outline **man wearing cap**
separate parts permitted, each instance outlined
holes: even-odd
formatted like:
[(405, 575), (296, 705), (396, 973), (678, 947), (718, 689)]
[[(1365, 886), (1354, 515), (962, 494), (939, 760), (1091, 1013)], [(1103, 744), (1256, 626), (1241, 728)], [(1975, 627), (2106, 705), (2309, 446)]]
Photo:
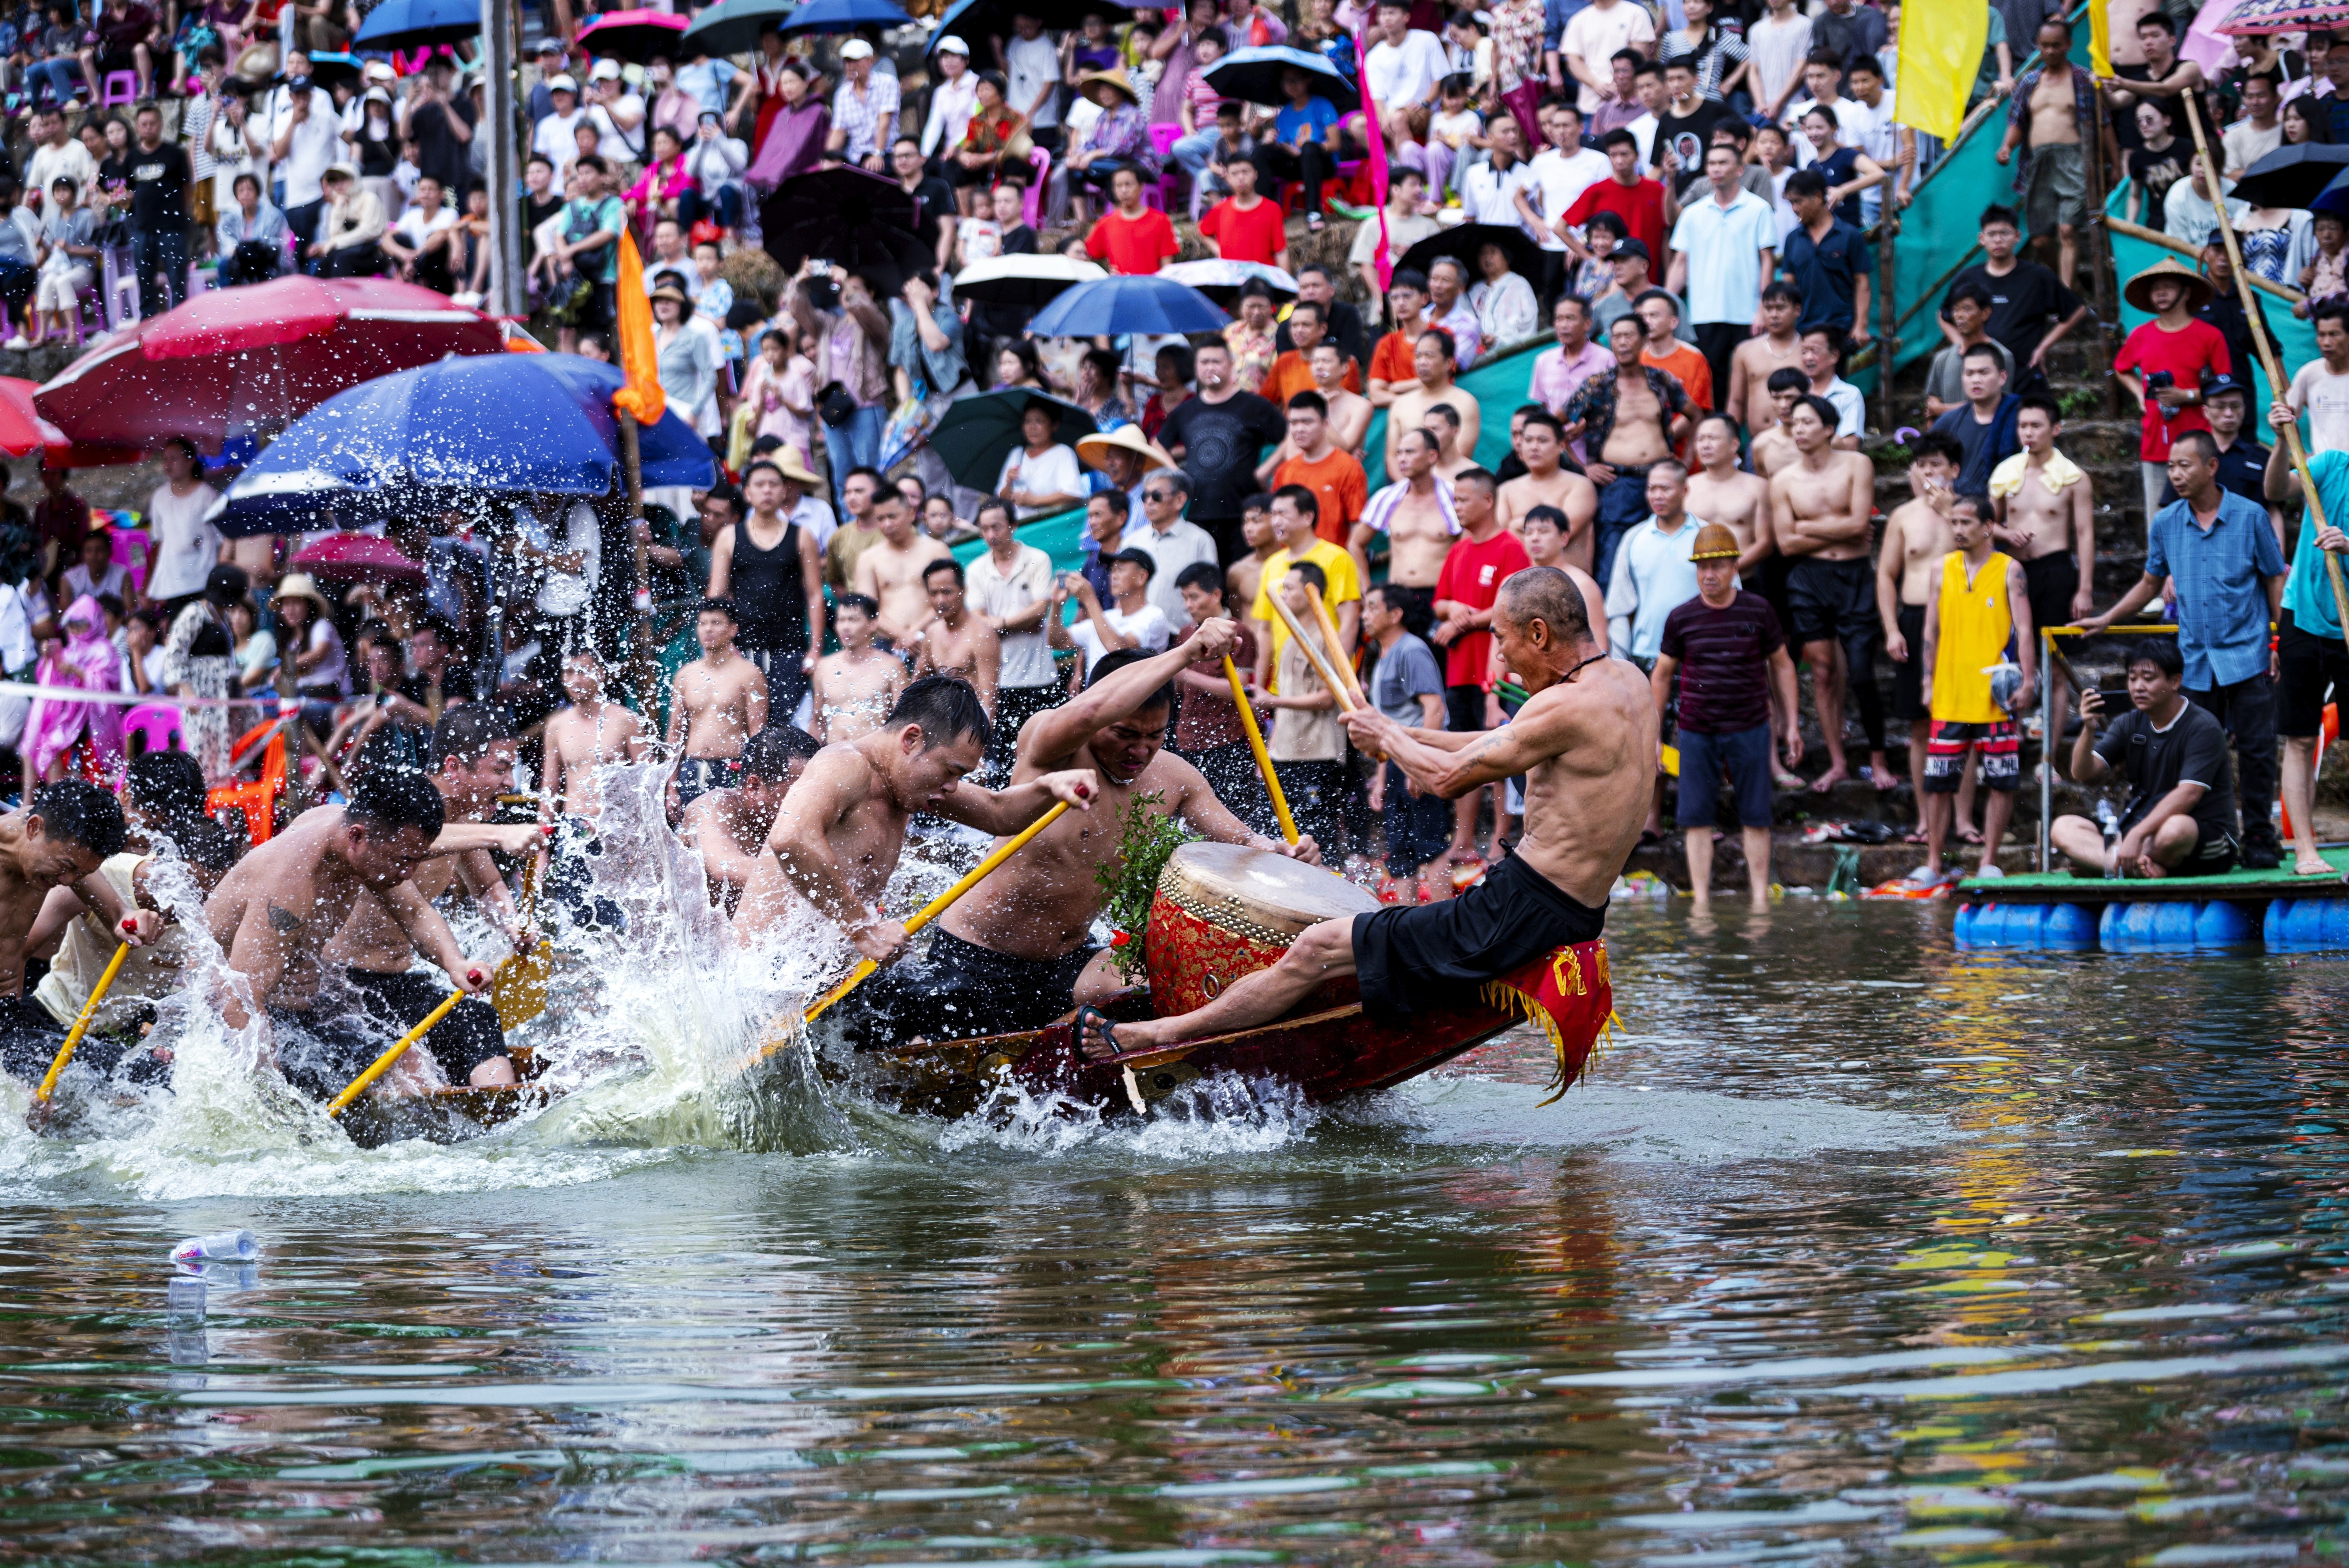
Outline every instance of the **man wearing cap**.
[(833, 156), (877, 172), (882, 167), (883, 151), (893, 139), (895, 120), (901, 101), (898, 79), (874, 72), (874, 46), (861, 38), (852, 38), (841, 47), (842, 80), (833, 96), (831, 111), (832, 126), (828, 147)]
[(323, 175), (340, 154), (340, 124), (331, 95), (313, 85), (308, 54), (296, 49), (285, 55), (285, 83), (268, 97), (266, 112), (248, 119), (245, 131), (247, 145), (284, 183), (283, 211), (298, 242), (306, 248), (317, 235), (325, 206)]
[(554, 111), (551, 85), (554, 77), (564, 73), (564, 46), (559, 38), (549, 36), (537, 41), (529, 50), (536, 73), (536, 79), (529, 88), (527, 105), (529, 121), (533, 126)]
[[(2160, 508), (2171, 443), (2187, 430), (2209, 431), (2202, 406), (2204, 382), (2214, 373), (2228, 374), (2235, 368), (2222, 334), (2196, 315), (2211, 295), (2209, 281), (2174, 259), (2167, 257), (2130, 278), (2123, 292), (2127, 304), (2155, 316), (2131, 332), (2112, 364), (2115, 377), (2141, 407), (2140, 466), (2147, 516), (2150, 519)], [(2194, 672), (2189, 655), (2189, 685)]]
[(326, 170), (321, 183), (327, 205), (320, 228), (320, 237), (305, 251), (316, 275), (330, 278), (376, 275), (381, 266), (380, 242), (387, 229), (383, 203), (361, 184), (352, 165), (336, 162)]
[(924, 160), (934, 160), (957, 146), (963, 139), (975, 104), (978, 77), (970, 68), (968, 44), (957, 36), (949, 35), (938, 40), (932, 52), (941, 78), (931, 89), (929, 107), (919, 145)]
[(597, 60), (590, 74), (585, 103), (586, 117), (597, 127), (600, 150), (609, 162), (630, 165), (642, 164), (646, 150), (647, 110), (644, 98), (626, 85), (620, 62), (609, 57)]
[(1663, 622), (1650, 680), (1661, 727), (1678, 696), (1679, 793), (1677, 812), (1697, 913), (1709, 911), (1718, 785), (1726, 772), (1739, 818), (1753, 908), (1766, 910), (1770, 874), (1772, 810), (1771, 691), (1785, 719), (1785, 759), (1790, 769), (1802, 757), (1795, 672), (1783, 631), (1766, 598), (1738, 586), (1738, 540), (1723, 526), (1706, 522), (1697, 528), (1690, 553), (1698, 593), (1673, 608)]
[(575, 129), (585, 118), (585, 110), (579, 107), (577, 83), (568, 73), (559, 73), (546, 81), (552, 106), (550, 112), (536, 121), (531, 150), (548, 157), (555, 171), (551, 190), (557, 196), (565, 196), (565, 170), (577, 156)]

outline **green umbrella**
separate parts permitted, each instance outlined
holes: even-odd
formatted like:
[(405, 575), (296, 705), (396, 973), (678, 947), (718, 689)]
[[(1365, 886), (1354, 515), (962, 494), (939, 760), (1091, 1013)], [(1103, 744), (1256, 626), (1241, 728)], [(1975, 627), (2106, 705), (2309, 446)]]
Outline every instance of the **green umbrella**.
[(1060, 414), (1055, 440), (1072, 449), (1078, 440), (1097, 431), (1093, 418), (1079, 407), (1038, 390), (1012, 387), (972, 397), (950, 404), (927, 440), (957, 484), (993, 494), (1004, 462), (1015, 448), (1023, 446), (1022, 416), (1031, 402), (1049, 406)]
[(677, 51), (678, 60), (691, 60), (698, 49), (717, 57), (755, 51), (761, 33), (780, 26), (797, 7), (795, 0), (722, 0), (701, 13), (698, 18), (679, 36)]

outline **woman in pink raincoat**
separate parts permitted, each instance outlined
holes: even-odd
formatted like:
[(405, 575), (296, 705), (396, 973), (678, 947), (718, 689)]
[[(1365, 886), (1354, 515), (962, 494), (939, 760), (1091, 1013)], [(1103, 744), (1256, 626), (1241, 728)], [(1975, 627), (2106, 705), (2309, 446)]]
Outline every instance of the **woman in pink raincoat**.
[[(25, 753), (38, 779), (54, 781), (73, 774), (98, 783), (110, 779), (121, 758), (120, 707), (116, 704), (36, 697), (27, 716)], [(110, 693), (120, 690), (121, 656), (106, 634), (104, 614), (94, 599), (85, 594), (74, 602), (62, 619), (68, 638), (60, 649), (54, 642), (39, 665), (36, 684)]]

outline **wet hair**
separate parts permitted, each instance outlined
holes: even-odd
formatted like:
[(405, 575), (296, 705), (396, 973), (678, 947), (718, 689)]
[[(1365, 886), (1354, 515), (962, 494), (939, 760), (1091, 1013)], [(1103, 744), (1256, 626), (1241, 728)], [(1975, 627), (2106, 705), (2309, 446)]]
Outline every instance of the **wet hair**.
[(214, 875), (224, 873), (237, 863), (249, 845), (247, 838), (207, 819), (199, 819), (172, 834), (173, 841), (186, 859)]
[(835, 595), (833, 614), (835, 622), (840, 612), (853, 608), (869, 619), (878, 619), (879, 604), (873, 597), (858, 593), (848, 593)]
[(712, 613), (721, 614), (739, 624), (740, 615), (734, 600), (730, 596), (704, 597), (697, 607), (697, 615)]
[[(1138, 647), (1114, 651), (1105, 655), (1094, 665), (1085, 682), (1086, 689), (1090, 690), (1109, 676), (1131, 665), (1156, 656), (1147, 650)], [(1154, 708), (1166, 708), (1171, 714), (1175, 703), (1175, 688), (1170, 681), (1148, 694), (1131, 709), (1129, 713), (1140, 713)]]
[(791, 763), (812, 758), (822, 747), (812, 737), (787, 721), (771, 722), (749, 739), (742, 753), (741, 769), (744, 779), (755, 779), (767, 782), (778, 782), (787, 778)]
[(489, 704), (469, 704), (446, 709), (433, 728), (429, 756), (434, 766), (439, 769), (452, 759), (469, 767), (481, 759), (500, 741), (516, 739), (514, 727), (503, 707)]
[(2181, 654), (2175, 641), (2166, 637), (2146, 637), (2134, 644), (2128, 653), (2126, 667), (2140, 662), (2151, 663), (2164, 676), (2172, 679), (2182, 679), (2184, 666)]
[(178, 840), (188, 826), (210, 820), (205, 808), (206, 788), (201, 765), (191, 755), (180, 751), (152, 751), (131, 758), (125, 770), (125, 791), (142, 815)]
[(121, 851), (127, 840), (127, 826), (118, 799), (113, 794), (84, 780), (66, 779), (36, 786), (30, 798), (29, 813), (41, 819), (46, 835), (78, 844), (104, 858)]
[(1193, 562), (1179, 573), (1175, 580), (1177, 590), (1196, 587), (1220, 598), (1224, 592), (1224, 581), (1218, 567), (1212, 562), (1202, 561)]
[(926, 584), (930, 577), (941, 572), (950, 572), (958, 588), (966, 584), (966, 573), (961, 562), (950, 556), (931, 561), (923, 570), (922, 578)]
[(345, 811), (347, 820), (366, 830), (370, 837), (390, 837), (409, 827), (419, 829), (428, 841), (438, 837), (446, 823), (445, 807), (439, 790), (424, 777), (408, 767), (367, 767), (355, 779)]
[(1520, 626), (1537, 619), (1547, 624), (1569, 643), (1584, 641), (1591, 635), (1588, 613), (1581, 593), (1566, 573), (1556, 567), (1531, 567), (1518, 571), (1504, 580), (1497, 600), (1510, 622)]
[(1944, 459), (1954, 468), (1962, 467), (1965, 458), (1964, 449), (1955, 437), (1940, 431), (1928, 431), (1918, 436), (1908, 444), (1911, 462), (1937, 455)]
[(932, 675), (918, 679), (905, 688), (884, 722), (892, 730), (911, 724), (920, 727), (925, 750), (950, 744), (968, 735), (975, 738), (982, 750), (993, 740), (993, 727), (974, 686), (957, 676)]
[(1810, 377), (1799, 368), (1785, 367), (1771, 373), (1764, 388), (1772, 394), (1786, 391), (1805, 392), (1810, 385)]

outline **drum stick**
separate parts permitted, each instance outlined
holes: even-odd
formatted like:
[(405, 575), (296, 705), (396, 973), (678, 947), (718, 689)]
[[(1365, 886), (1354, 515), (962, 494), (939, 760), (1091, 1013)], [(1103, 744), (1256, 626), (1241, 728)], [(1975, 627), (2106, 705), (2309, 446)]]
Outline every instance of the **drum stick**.
[(1223, 667), (1254, 758), (1265, 784), (1285, 841), (1294, 845), (1299, 836), (1239, 675), (1230, 656), (1224, 657)]
[(1320, 594), (1315, 593), (1309, 598), (1325, 639), (1325, 644), (1357, 707), (1367, 707), (1369, 704), (1352, 665), (1352, 660), (1346, 655), (1340, 632), (1326, 602)]
[[(460, 991), (454, 990), (388, 1050), (384, 1052), (328, 1104), (326, 1111), (330, 1117), (336, 1116), (401, 1058), (407, 1051), (440, 1022), (467, 995)], [(497, 966), (502, 971), (515, 959), (511, 955)]]
[(119, 971), (129, 950), (129, 942), (120, 942), (73, 1024), (36, 1091), (35, 1099), (37, 1103), (46, 1103), (50, 1099), (57, 1083), (94, 1017), (96, 1011)]
[[(1060, 800), (1034, 822), (987, 856), (978, 866), (904, 923), (908, 937), (945, 913), (950, 906), (1067, 811), (1070, 803)], [(806, 1010), (802, 1021), (812, 1022), (877, 970), (878, 965), (866, 958)]]

